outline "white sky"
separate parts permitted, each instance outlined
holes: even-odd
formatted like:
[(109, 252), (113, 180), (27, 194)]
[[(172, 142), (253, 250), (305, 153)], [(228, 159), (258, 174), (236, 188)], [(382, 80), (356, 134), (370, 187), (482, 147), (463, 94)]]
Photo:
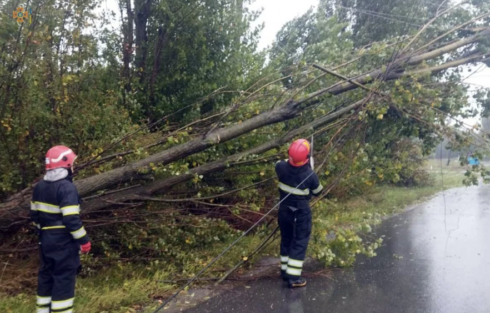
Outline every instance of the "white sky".
[[(463, 81), (470, 87), (470, 91), (475, 91), (481, 87), (490, 88), (490, 70), (488, 67), (479, 65), (475, 67), (471, 67), (473, 70), (473, 72), (468, 72), (466, 69), (464, 75), (469, 78)], [(469, 125), (481, 124), (481, 118), (478, 116), (474, 118), (469, 118), (464, 121)], [(473, 99), (470, 99), (473, 108), (477, 108), (476, 106), (476, 102), (473, 102)]]
[(313, 6), (317, 6), (320, 0), (256, 0), (250, 8), (255, 10), (264, 9), (257, 23), (264, 23), (264, 28), (261, 35), (261, 39), (259, 43), (259, 49), (263, 49), (270, 45), (275, 39), (276, 34), (282, 27), (285, 24), (296, 17), (300, 16)]

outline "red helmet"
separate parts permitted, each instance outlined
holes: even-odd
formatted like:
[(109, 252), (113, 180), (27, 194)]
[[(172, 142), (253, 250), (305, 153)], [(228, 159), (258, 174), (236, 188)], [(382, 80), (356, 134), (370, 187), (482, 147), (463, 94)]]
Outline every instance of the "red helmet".
[(291, 145), (288, 151), (289, 155), (289, 162), (292, 166), (299, 167), (304, 165), (308, 163), (309, 160), (310, 150), (311, 149), (310, 144), (307, 140), (303, 139), (299, 139), (299, 140), (294, 141)]
[(66, 168), (68, 169), (72, 167), (77, 156), (71, 149), (65, 146), (57, 146), (50, 148), (46, 155), (46, 170), (52, 170), (58, 168)]

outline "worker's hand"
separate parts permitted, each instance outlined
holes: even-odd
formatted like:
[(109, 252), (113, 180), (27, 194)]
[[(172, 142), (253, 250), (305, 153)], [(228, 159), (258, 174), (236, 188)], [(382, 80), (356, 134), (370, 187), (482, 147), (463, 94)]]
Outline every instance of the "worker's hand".
[(313, 157), (310, 157), (310, 165), (312, 170), (314, 170), (314, 161)]
[(81, 253), (84, 254), (88, 254), (90, 252), (91, 248), (91, 243), (89, 242), (80, 246), (81, 248)]

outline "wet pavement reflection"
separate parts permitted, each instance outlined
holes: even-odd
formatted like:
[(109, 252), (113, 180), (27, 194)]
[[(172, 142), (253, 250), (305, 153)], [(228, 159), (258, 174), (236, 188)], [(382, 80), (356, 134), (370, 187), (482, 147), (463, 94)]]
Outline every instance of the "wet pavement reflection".
[(276, 312), (287, 313), (362, 312), (453, 313), (451, 312), (485, 313), (490, 312), (490, 185), (449, 190), (424, 204), (402, 214), (387, 220), (376, 229), (376, 234), (386, 236), (382, 247), (377, 250), (377, 257), (369, 259), (359, 257), (356, 265), (353, 269), (335, 271), (332, 279), (318, 278), (309, 279), (307, 287), (291, 291), (280, 279), (264, 279), (226, 292), (201, 304), (197, 307), (186, 311), (188, 313), (224, 312), (249, 313)]

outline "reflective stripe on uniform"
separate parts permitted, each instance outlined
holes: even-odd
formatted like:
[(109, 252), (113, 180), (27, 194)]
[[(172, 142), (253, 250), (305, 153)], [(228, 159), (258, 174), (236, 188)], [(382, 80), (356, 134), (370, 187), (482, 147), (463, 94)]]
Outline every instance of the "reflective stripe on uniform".
[(69, 299), (60, 301), (52, 301), (51, 305), (51, 309), (54, 310), (70, 309), (70, 311), (73, 306), (74, 302), (74, 298)]
[(286, 272), (288, 275), (297, 276), (301, 276), (301, 274), (302, 270), (300, 269), (299, 269), (288, 267), (286, 271)]
[(51, 302), (51, 297), (47, 297), (37, 296), (36, 305), (36, 313), (49, 313), (50, 311), (49, 307)]
[(297, 260), (293, 259), (289, 259), (288, 262), (288, 266), (294, 267), (297, 268), (302, 268), (303, 266), (304, 261)]
[(55, 313), (73, 313), (73, 309), (71, 307), (70, 309), (62, 311), (58, 311)]
[(314, 189), (312, 192), (313, 194), (317, 194), (321, 192), (323, 190), (323, 186), (320, 184), (318, 188)]
[(37, 211), (37, 208), (35, 203), (33, 202), (31, 202), (30, 205), (31, 210), (33, 211)]
[(281, 182), (278, 184), (278, 188), (288, 193), (290, 193), (296, 195), (301, 195), (305, 196), (309, 195), (310, 192), (309, 189), (303, 189), (305, 190), (295, 188)]
[(282, 264), (281, 266), (281, 270), (286, 271), (288, 267), (287, 264)]
[(48, 227), (43, 227), (42, 230), (58, 229), (64, 229), (67, 227), (63, 226), (50, 226)]
[(280, 256), (281, 263), (287, 263), (289, 259), (289, 257), (287, 256)]
[(39, 305), (47, 305), (51, 303), (51, 297), (45, 297), (37, 296), (37, 299), (36, 304)]
[(63, 215), (64, 216), (71, 215), (75, 215), (80, 213), (80, 206), (78, 205), (72, 205), (74, 206), (69, 206), (63, 207), (62, 206), (61, 211)]
[(45, 203), (39, 202), (34, 202), (35, 209), (33, 209), (31, 206), (31, 209), (43, 212), (53, 214), (57, 214), (61, 213), (61, 209), (57, 206)]
[(85, 227), (81, 227), (79, 230), (72, 232), (71, 233), (74, 239), (79, 239), (86, 235), (86, 232), (84, 228)]

